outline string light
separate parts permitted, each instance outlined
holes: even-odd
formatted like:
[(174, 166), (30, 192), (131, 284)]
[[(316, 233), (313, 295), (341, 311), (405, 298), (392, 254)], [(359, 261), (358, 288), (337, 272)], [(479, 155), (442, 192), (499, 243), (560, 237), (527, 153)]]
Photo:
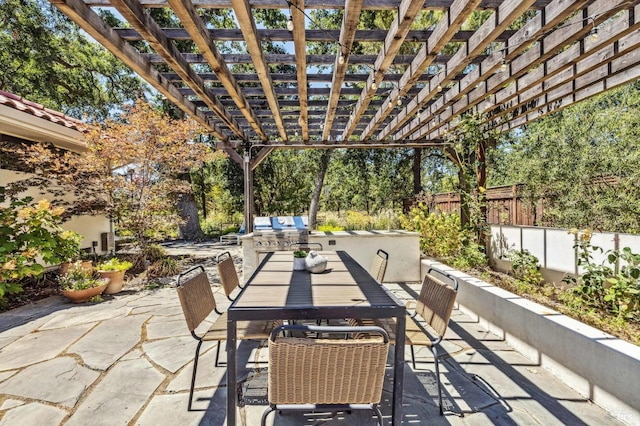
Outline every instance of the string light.
[(371, 87), (373, 90), (377, 90), (377, 86), (378, 87), (375, 81), (374, 81), (371, 86)]
[(401, 106), (402, 104), (402, 99), (400, 98), (398, 98), (397, 103), (398, 106)]
[(288, 20), (286, 26), (288, 31), (292, 32), (294, 29), (294, 23), (291, 15)]
[(339, 58), (338, 57), (338, 62), (341, 66), (342, 65), (345, 63), (345, 57), (343, 53), (341, 51)]
[(501, 65), (499, 69), (499, 72), (505, 72), (507, 69), (507, 65), (505, 59), (502, 59)]
[(443, 89), (441, 85), (442, 84), (438, 84), (436, 89), (438, 93), (442, 91)]
[(597, 41), (599, 37), (598, 30), (597, 26), (596, 28), (595, 26), (591, 31), (589, 35), (589, 36), (592, 41)]

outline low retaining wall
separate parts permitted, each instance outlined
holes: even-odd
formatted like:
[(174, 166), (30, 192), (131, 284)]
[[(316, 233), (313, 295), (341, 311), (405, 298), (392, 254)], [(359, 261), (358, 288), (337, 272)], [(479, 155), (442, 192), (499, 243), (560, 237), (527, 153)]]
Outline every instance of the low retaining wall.
[(627, 342), (570, 318), (558, 312), (432, 260), (422, 260), (422, 275), (432, 266), (447, 271), (459, 279), (458, 301), (462, 310), (492, 332), (502, 337), (515, 349), (549, 371), (561, 380), (626, 424), (640, 425), (640, 347)]

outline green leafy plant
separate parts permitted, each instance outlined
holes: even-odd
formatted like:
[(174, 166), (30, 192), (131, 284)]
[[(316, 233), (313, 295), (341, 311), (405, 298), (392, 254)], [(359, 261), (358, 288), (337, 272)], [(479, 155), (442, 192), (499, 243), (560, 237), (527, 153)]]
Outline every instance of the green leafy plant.
[(293, 252), (294, 259), (295, 258), (306, 258), (307, 254), (308, 255), (307, 251), (303, 250), (297, 250)]
[(578, 264), (584, 271), (580, 276), (566, 276), (563, 281), (571, 286), (569, 291), (579, 296), (581, 302), (588, 306), (611, 312), (622, 318), (630, 319), (640, 318), (640, 254), (635, 254), (627, 246), (620, 251), (616, 250), (609, 251), (607, 257), (607, 265), (593, 263), (593, 252), (602, 251), (600, 247), (594, 246), (590, 243), (592, 234), (590, 230), (579, 231), (574, 228), (568, 232), (576, 236), (574, 247), (578, 256)]
[[(14, 294), (22, 291), (21, 279), (41, 276), (45, 270), (45, 264), (56, 264), (66, 260), (69, 253), (78, 253), (80, 239), (79, 234), (69, 231), (65, 231), (61, 228), (63, 208), (59, 207), (53, 207), (45, 198), (34, 204), (31, 196), (20, 199), (11, 199), (8, 206), (0, 207), (0, 301), (8, 294)], [(0, 187), (0, 203), (6, 202), (4, 187)]]
[(539, 261), (537, 257), (531, 254), (528, 250), (524, 249), (525, 250), (511, 250), (506, 254), (505, 258), (511, 262), (512, 264), (511, 274), (519, 281), (525, 284), (537, 286), (543, 283), (543, 279), (541, 274), (539, 271)]
[(72, 264), (66, 274), (58, 276), (58, 283), (62, 289), (66, 291), (79, 290), (83, 290), (108, 284), (108, 280), (103, 279), (95, 275), (93, 271), (85, 269), (79, 261)]
[(100, 263), (96, 265), (96, 269), (100, 271), (125, 271), (131, 268), (134, 265), (130, 262), (125, 260), (120, 260), (114, 257), (104, 262)]

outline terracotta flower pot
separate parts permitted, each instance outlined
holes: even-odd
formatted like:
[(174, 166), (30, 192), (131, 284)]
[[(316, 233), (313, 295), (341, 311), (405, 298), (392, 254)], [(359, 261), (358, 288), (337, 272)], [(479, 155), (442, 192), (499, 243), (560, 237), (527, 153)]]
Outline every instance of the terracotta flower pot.
[(104, 291), (105, 294), (113, 294), (117, 293), (121, 291), (123, 286), (124, 280), (125, 270), (117, 271), (101, 271), (99, 270), (97, 271), (101, 278), (109, 279), (109, 283)]
[(93, 297), (103, 292), (107, 286), (107, 284), (100, 286), (82, 290), (63, 290), (62, 292), (64, 296), (68, 298), (74, 303), (81, 303), (85, 302), (89, 300)]

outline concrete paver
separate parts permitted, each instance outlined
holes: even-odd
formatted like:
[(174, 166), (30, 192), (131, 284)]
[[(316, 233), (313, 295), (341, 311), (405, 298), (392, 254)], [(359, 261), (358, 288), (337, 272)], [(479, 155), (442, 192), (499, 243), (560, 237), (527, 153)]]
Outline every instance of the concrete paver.
[[(73, 305), (58, 297), (0, 315), (0, 425), (187, 425), (224, 425), (226, 405), (226, 369), (214, 367), (215, 343), (205, 343), (202, 348), (192, 413), (186, 410), (196, 341), (189, 335), (174, 287), (130, 290), (126, 289), (100, 304)], [(418, 370), (414, 371), (409, 362), (405, 368), (404, 423), (438, 425), (617, 425), (619, 421), (585, 399), (504, 342), (502, 338), (485, 330), (476, 320), (455, 309), (441, 359), (446, 416), (439, 416), (431, 352), (424, 348), (417, 349)], [(242, 425), (257, 425), (266, 407), (267, 350), (263, 343), (241, 342), (238, 351), (240, 405), (237, 417)], [(363, 425), (376, 424), (370, 412), (343, 413), (296, 413), (270, 414), (268, 424), (281, 426), (316, 425)], [(170, 249), (199, 256), (205, 265), (221, 308), (227, 307), (212, 260), (218, 252), (230, 250), (234, 256), (240, 256), (238, 247), (209, 244), (197, 248), (177, 243)], [(388, 284), (388, 288), (403, 300), (410, 300), (418, 295), (419, 284)], [(392, 377), (387, 375), (381, 407), (386, 424), (390, 424), (390, 405)], [(220, 358), (227, 359), (223, 350)]]

